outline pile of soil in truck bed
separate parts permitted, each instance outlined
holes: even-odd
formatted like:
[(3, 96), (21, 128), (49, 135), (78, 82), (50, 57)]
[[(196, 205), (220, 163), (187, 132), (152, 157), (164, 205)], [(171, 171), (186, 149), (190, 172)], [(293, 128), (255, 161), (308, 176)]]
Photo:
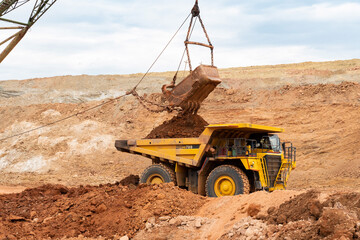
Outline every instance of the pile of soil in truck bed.
[(155, 128), (145, 137), (146, 139), (167, 138), (186, 138), (199, 137), (204, 130), (208, 123), (200, 116), (196, 114), (190, 114), (182, 115), (180, 114), (165, 122), (159, 126)]

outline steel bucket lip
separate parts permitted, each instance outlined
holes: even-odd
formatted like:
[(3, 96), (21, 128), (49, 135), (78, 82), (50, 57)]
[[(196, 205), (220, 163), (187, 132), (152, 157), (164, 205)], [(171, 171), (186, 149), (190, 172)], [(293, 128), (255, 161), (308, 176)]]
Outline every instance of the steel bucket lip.
[[(201, 90), (205, 89), (208, 91), (204, 94), (207, 96), (211, 93), (216, 86), (222, 82), (219, 76), (218, 72), (217, 67), (209, 65), (200, 65), (170, 91), (165, 96), (171, 104), (169, 105), (181, 105), (183, 101), (186, 101), (192, 98), (197, 99), (195, 96), (197, 92), (205, 93)], [(206, 71), (210, 68), (213, 69), (210, 71)], [(198, 87), (193, 85), (198, 84)], [(209, 88), (208, 86), (214, 86)]]

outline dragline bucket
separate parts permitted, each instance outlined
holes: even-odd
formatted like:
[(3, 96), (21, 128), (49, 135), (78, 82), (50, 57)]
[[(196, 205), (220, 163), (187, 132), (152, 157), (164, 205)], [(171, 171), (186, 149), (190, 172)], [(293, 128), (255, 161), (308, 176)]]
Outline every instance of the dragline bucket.
[[(178, 107), (182, 108), (185, 112), (196, 113), (204, 99), (214, 90), (217, 85), (221, 83), (219, 75), (218, 70), (215, 66), (204, 65), (200, 65), (194, 70), (184, 79), (180, 83), (175, 86), (171, 85), (165, 85), (162, 87), (162, 91), (169, 103), (170, 107)], [(173, 90), (167, 90), (170, 88)]]

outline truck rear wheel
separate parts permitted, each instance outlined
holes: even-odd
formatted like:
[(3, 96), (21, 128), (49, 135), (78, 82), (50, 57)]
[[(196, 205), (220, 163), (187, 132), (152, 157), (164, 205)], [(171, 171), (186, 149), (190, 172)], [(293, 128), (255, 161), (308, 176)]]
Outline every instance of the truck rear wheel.
[(175, 171), (169, 167), (165, 165), (161, 164), (153, 164), (144, 170), (142, 174), (140, 179), (140, 183), (155, 184), (174, 182), (175, 184)]
[(241, 194), (248, 194), (250, 190), (249, 180), (244, 172), (239, 168), (235, 166), (229, 165), (223, 165), (219, 166), (212, 170), (207, 179), (205, 188), (207, 196), (212, 197), (231, 196)]

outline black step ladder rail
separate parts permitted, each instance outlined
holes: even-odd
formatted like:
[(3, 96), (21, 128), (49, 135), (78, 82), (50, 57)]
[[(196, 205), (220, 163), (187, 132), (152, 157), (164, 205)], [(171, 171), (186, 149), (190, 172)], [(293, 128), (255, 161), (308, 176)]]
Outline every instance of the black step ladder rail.
[(264, 157), (262, 158), (261, 159), (262, 170), (263, 174), (265, 183), (267, 188), (271, 187), (269, 185), (270, 180), (268, 174), (267, 165), (265, 161), (266, 161), (265, 157)]
[(287, 181), (291, 167), (291, 162), (287, 162), (289, 161), (282, 163), (278, 174), (275, 181), (274, 186), (280, 184), (285, 188), (285, 184)]
[[(291, 142), (284, 142), (283, 145), (284, 154), (284, 158), (285, 162), (282, 163), (281, 168), (278, 175), (276, 179), (276, 184), (280, 184), (284, 186), (285, 189), (285, 185), (289, 177), (289, 174), (291, 170), (293, 164), (296, 160), (296, 148), (294, 147), (293, 146)], [(288, 146), (287, 148), (286, 144), (290, 144), (289, 148)]]

